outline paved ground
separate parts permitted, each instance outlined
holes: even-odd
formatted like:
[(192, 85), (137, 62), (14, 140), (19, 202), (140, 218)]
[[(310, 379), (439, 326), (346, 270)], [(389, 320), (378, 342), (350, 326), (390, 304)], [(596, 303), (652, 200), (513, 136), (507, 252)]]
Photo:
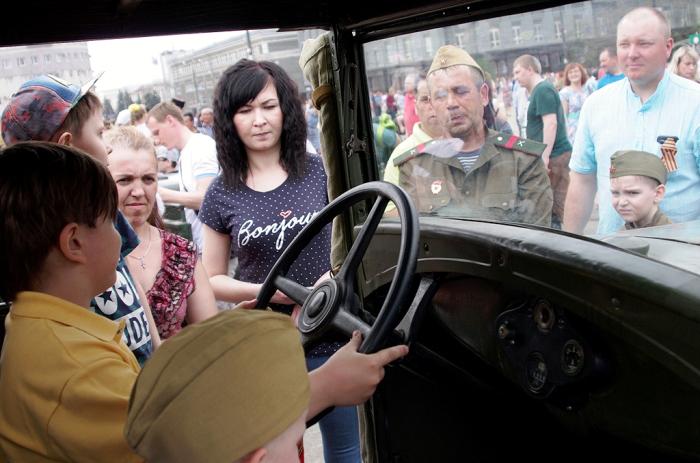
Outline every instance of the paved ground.
[(319, 425), (315, 425), (305, 431), (304, 439), (305, 463), (324, 463), (322, 443)]

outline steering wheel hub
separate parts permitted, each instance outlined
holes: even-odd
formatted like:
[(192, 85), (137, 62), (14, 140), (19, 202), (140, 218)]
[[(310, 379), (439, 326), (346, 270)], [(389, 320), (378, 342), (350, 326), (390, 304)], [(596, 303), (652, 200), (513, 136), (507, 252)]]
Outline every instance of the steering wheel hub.
[(301, 333), (305, 334), (309, 334), (313, 332), (324, 331), (326, 326), (330, 324), (336, 313), (340, 305), (339, 288), (337, 282), (333, 280), (327, 280), (314, 289), (303, 305), (300, 318), (298, 322), (298, 327)]

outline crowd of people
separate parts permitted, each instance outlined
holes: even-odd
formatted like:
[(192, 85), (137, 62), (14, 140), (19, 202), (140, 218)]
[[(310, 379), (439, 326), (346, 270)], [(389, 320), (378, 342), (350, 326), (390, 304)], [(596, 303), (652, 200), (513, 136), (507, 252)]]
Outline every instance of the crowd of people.
[[(356, 405), (368, 398), (382, 377), (384, 365), (406, 354), (407, 346), (395, 346), (371, 355), (357, 353), (360, 338), (328, 340), (304, 355), (293, 325), (299, 309), (280, 291), (271, 298), (273, 313), (250, 310), (268, 272), (293, 238), (328, 202), (316, 108), (303, 102), (293, 81), (278, 64), (244, 59), (225, 70), (216, 87), (211, 108), (203, 108), (197, 118), (175, 99), (147, 109), (133, 104), (106, 132), (100, 100), (91, 91), (45, 75), (22, 84), (2, 114), (2, 138), (7, 146), (0, 153), (0, 241), (0, 298), (12, 302), (3, 349), (0, 383), (0, 458), (16, 461), (136, 461), (250, 461), (296, 459), (305, 420), (332, 406), (336, 408), (320, 419), (326, 462), (361, 462)], [(696, 83), (698, 54), (689, 46), (674, 48), (667, 19), (657, 9), (641, 7), (626, 14), (617, 26), (617, 46), (600, 51), (601, 78), (592, 78), (583, 63), (568, 63), (557, 82), (547, 78), (537, 57), (523, 54), (513, 62), (513, 85), (501, 78), (493, 80), (467, 51), (450, 44), (439, 48), (426, 75), (407, 75), (403, 92), (372, 93), (375, 150), (383, 179), (404, 187), (422, 213), (467, 216), (563, 228), (581, 234), (598, 196), (600, 233), (700, 219), (700, 84)], [(313, 286), (330, 278), (331, 229), (326, 226), (287, 272), (300, 285)], [(194, 237), (191, 241), (164, 230), (158, 200), (183, 206)], [(158, 188), (158, 175), (177, 171), (179, 190)], [(237, 302), (239, 309), (219, 313), (215, 301)], [(231, 256), (239, 262), (231, 274)]]
[[(407, 130), (402, 140), (402, 122), (408, 119), (405, 101), (419, 97), (420, 92), (407, 83), (404, 94), (383, 99), (380, 92), (374, 92), (370, 99), (379, 121), (375, 126), (375, 142), (380, 172), (385, 180), (404, 186), (412, 193), (422, 212), (539, 223), (577, 233), (592, 232), (587, 227), (595, 202), (599, 207), (597, 233), (612, 233), (624, 227), (656, 224), (649, 214), (630, 220), (626, 205), (611, 201), (610, 176), (610, 158), (614, 152), (628, 150), (650, 152), (663, 159), (669, 170), (665, 197), (655, 199), (671, 221), (679, 222), (700, 218), (697, 202), (700, 160), (697, 103), (700, 92), (698, 81), (698, 55), (690, 45), (674, 46), (669, 24), (663, 14), (651, 8), (639, 8), (625, 15), (617, 27), (617, 46), (602, 49), (599, 55), (599, 69), (588, 68), (586, 63), (568, 63), (560, 73), (544, 73), (538, 58), (524, 54), (513, 61), (513, 79), (502, 77), (493, 80), (465, 51), (454, 66), (468, 66), (478, 73), (456, 80), (467, 83), (462, 100), (481, 97), (483, 105), (471, 101), (475, 108), (466, 108), (458, 97), (447, 100), (453, 89), (441, 86), (441, 73), (452, 73), (451, 67), (437, 73), (434, 65), (418, 82), (426, 81), (424, 96), (431, 106), (430, 113), (415, 106), (417, 136)], [(541, 159), (549, 181), (541, 184), (537, 175), (516, 185), (493, 189), (479, 199), (488, 188), (473, 184), (486, 167), (481, 164), (488, 144), (472, 142), (483, 137), (471, 131), (455, 131), (460, 105), (464, 114), (475, 112), (475, 120), (480, 114), (488, 133), (509, 141), (508, 148), (531, 147)], [(551, 217), (544, 221), (520, 215), (533, 182), (551, 192)], [(464, 146), (457, 144), (449, 157), (444, 154), (448, 139), (464, 140)], [(387, 101), (398, 101), (399, 109), (395, 118), (387, 120), (389, 113)], [(386, 135), (394, 126), (398, 130), (395, 139)], [(387, 139), (393, 142), (393, 147), (380, 145)], [(423, 185), (415, 180), (421, 177), (427, 182)], [(535, 148), (534, 142), (542, 143), (541, 150)], [(503, 177), (492, 172), (487, 178)], [(440, 151), (441, 156), (427, 156)], [(445, 168), (447, 158), (453, 163)], [(428, 136), (423, 127), (430, 127)]]
[[(0, 154), (0, 251), (0, 298), (13, 304), (7, 319), (0, 379), (0, 456), (10, 461), (270, 461), (295, 460), (306, 420), (333, 406), (320, 419), (326, 462), (360, 462), (358, 417), (353, 406), (368, 400), (383, 375), (383, 366), (407, 353), (407, 346), (395, 346), (370, 355), (357, 353), (361, 335), (322, 344), (305, 355), (295, 332), (292, 301), (280, 292), (271, 299), (276, 316), (252, 309), (262, 281), (291, 240), (327, 202), (326, 177), (320, 157), (308, 151), (306, 111), (293, 82), (283, 69), (272, 62), (243, 60), (225, 71), (216, 88), (213, 111), (201, 111), (204, 124), (212, 124), (211, 137), (198, 127), (196, 131), (175, 102), (162, 102), (146, 112), (139, 104), (129, 108), (130, 121), (106, 131), (100, 101), (92, 92), (46, 75), (24, 83), (2, 114), (2, 137), (7, 145)], [(289, 274), (309, 286), (330, 277), (330, 231), (328, 227), (293, 265)], [(164, 201), (184, 205), (193, 228), (193, 243), (164, 229), (157, 205), (159, 195)], [(158, 188), (159, 167), (179, 170), (179, 191)], [(239, 303), (237, 310), (218, 312), (215, 299)], [(234, 276), (229, 275), (229, 258), (232, 254), (240, 260)]]

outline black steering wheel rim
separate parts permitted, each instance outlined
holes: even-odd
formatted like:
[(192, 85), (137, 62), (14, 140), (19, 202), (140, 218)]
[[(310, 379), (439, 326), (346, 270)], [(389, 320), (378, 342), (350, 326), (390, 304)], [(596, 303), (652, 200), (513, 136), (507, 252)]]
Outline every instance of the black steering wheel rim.
[[(415, 272), (418, 253), (419, 223), (417, 211), (407, 194), (398, 186), (385, 182), (368, 182), (345, 192), (321, 210), (301, 231), (280, 256), (266, 278), (258, 295), (256, 308), (266, 308), (277, 288), (303, 307), (298, 322), (303, 342), (311, 342), (321, 336), (332, 327), (348, 335), (358, 328), (363, 334), (363, 341), (358, 351), (364, 353), (372, 353), (382, 347), (398, 322), (412, 295), (411, 281)], [(301, 252), (323, 228), (339, 215), (361, 201), (377, 197), (372, 208), (337, 274), (314, 289), (309, 289), (287, 278), (286, 274)], [(354, 311), (356, 307), (354, 286), (357, 270), (390, 200), (396, 205), (401, 225), (400, 249), (395, 272), (384, 302), (375, 321), (370, 328)]]

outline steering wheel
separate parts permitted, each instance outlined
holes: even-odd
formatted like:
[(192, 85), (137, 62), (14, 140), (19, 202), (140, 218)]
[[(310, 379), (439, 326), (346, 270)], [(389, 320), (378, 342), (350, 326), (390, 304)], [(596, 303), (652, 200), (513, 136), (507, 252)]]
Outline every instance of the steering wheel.
[[(418, 214), (410, 198), (401, 188), (386, 182), (370, 182), (358, 186), (342, 194), (320, 211), (295, 238), (278, 259), (266, 278), (258, 295), (256, 308), (266, 308), (273, 295), (278, 289), (302, 307), (298, 327), (302, 335), (302, 343), (306, 349), (315, 344), (330, 330), (349, 336), (357, 329), (363, 334), (363, 341), (358, 352), (371, 353), (382, 347), (398, 322), (404, 308), (412, 295), (411, 280), (415, 271), (418, 250), (419, 228)], [(286, 273), (302, 251), (322, 229), (336, 217), (357, 203), (372, 198), (376, 198), (367, 219), (359, 232), (338, 273), (314, 288), (307, 288), (287, 278)], [(355, 292), (355, 279), (358, 269), (390, 199), (398, 210), (401, 227), (401, 235), (399, 255), (394, 275), (384, 302), (374, 323), (371, 327), (359, 317), (359, 306)]]

